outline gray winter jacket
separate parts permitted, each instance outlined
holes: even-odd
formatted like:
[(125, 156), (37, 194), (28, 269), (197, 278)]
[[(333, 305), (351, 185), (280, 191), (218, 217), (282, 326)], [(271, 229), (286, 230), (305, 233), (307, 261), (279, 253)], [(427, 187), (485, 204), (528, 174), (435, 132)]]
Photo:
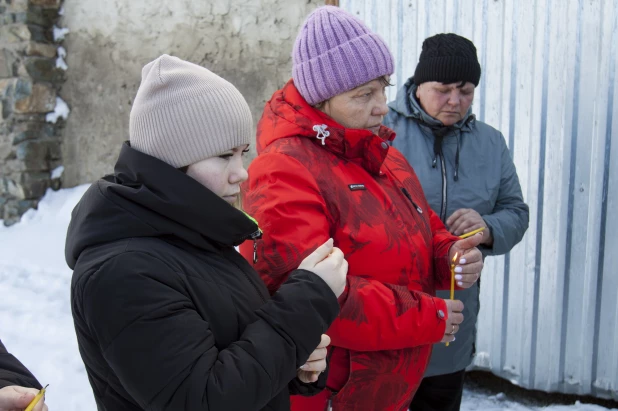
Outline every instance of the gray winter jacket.
[[(402, 152), (414, 169), (419, 178), (429, 204), (444, 222), (452, 213), (461, 208), (472, 208), (482, 216), (494, 238), (493, 248), (481, 247), (484, 256), (505, 254), (521, 240), (528, 227), (529, 215), (528, 207), (524, 202), (516, 170), (503, 136), (500, 132), (488, 125), (475, 119), (470, 109), (464, 118), (454, 125), (443, 138), (440, 155), (434, 154), (434, 130), (444, 129), (443, 124), (426, 113), (415, 98), (416, 87), (410, 78), (397, 95), (396, 100), (389, 104), (390, 110), (384, 121), (384, 125), (396, 131), (397, 137), (392, 144)], [(475, 348), (476, 324), (479, 308), (479, 288), (478, 283), (469, 289), (456, 292), (455, 297), (465, 304), (465, 320), (456, 336), (456, 342), (447, 347), (442, 344), (436, 344), (425, 376), (443, 375), (462, 370), (471, 363)], [(449, 291), (438, 291), (438, 297), (449, 298)]]

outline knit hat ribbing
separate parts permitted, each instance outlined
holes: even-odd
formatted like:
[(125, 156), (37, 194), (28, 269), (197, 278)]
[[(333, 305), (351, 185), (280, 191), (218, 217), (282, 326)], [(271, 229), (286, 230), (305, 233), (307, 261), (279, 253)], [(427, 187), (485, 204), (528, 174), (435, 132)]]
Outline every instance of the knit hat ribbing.
[(438, 34), (424, 40), (420, 57), (414, 76), (414, 81), (416, 86), (429, 81), (435, 81), (447, 84), (459, 82), (463, 81), (472, 83), (476, 86), (478, 86), (481, 74), (481, 68), (478, 61), (476, 49), (473, 43), (469, 40), (461, 36), (451, 33), (446, 34)]
[(308, 16), (296, 39), (292, 55), (294, 84), (302, 96), (310, 105), (314, 105), (380, 77), (393, 74), (394, 69), (393, 58), (387, 45), (379, 35), (373, 32), (360, 20), (351, 14), (335, 6), (324, 6), (317, 9)]
[(163, 55), (143, 67), (142, 80), (133, 104), (130, 116), (129, 134), (131, 146), (139, 151), (157, 158), (177, 168), (183, 167), (222, 153), (234, 147), (250, 143), (253, 132), (252, 118), (249, 107), (243, 96), (232, 84), (203, 67), (168, 55)]

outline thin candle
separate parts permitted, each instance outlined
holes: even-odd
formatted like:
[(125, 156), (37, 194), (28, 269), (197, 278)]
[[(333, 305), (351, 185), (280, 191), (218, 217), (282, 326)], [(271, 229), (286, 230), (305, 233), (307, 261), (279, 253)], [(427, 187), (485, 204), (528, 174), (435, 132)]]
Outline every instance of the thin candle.
[(41, 389), (36, 395), (31, 402), (24, 411), (29, 411), (33, 410), (33, 409), (44, 396), (48, 385), (47, 385)]
[[(455, 253), (450, 266), (451, 275), (450, 300), (454, 300), (455, 282), (455, 267), (458, 256), (458, 253)], [(449, 342), (446, 342), (445, 346), (449, 346)]]

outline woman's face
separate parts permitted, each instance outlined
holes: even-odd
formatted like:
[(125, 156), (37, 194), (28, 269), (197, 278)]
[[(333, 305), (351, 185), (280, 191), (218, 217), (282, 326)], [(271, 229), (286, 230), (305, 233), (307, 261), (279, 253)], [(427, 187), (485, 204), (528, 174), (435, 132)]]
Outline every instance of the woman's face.
[(248, 151), (248, 145), (243, 145), (234, 148), (215, 157), (211, 157), (190, 165), (185, 173), (226, 201), (231, 204), (237, 204), (240, 194), (240, 184), (247, 180), (248, 174), (243, 165), (242, 157), (244, 153)]
[(331, 98), (317, 108), (329, 115), (334, 120), (346, 128), (355, 129), (367, 129), (377, 134), (384, 116), (388, 113), (388, 107), (386, 101), (385, 87), (387, 82), (383, 78), (379, 78)]
[(445, 84), (438, 82), (426, 82), (419, 85), (416, 92), (416, 96), (425, 112), (435, 119), (439, 120), (446, 126), (454, 125), (464, 117), (472, 103), (474, 98), (475, 85), (467, 81), (462, 87), (460, 83)]

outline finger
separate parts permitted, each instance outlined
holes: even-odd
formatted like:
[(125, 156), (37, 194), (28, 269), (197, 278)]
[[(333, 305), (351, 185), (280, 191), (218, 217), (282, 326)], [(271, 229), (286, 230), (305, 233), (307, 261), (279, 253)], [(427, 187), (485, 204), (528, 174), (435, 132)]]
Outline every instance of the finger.
[(305, 258), (304, 262), (308, 263), (310, 267), (313, 267), (326, 258), (330, 255), (333, 249), (334, 240), (331, 238), (320, 246), (313, 252)]
[(464, 265), (459, 265), (455, 267), (454, 272), (454, 279), (457, 281), (469, 281), (469, 275), (475, 275), (481, 272), (484, 266), (482, 259), (481, 261), (471, 262)]
[(448, 217), (446, 221), (446, 225), (449, 227), (451, 227), (456, 220), (463, 214), (466, 213), (469, 209), (462, 208), (457, 210), (453, 213), (452, 213), (450, 217)]
[(475, 280), (465, 281), (458, 281), (457, 283), (458, 287), (462, 288), (463, 289), (467, 289), (469, 288), (478, 280), (479, 276), (475, 276), (474, 279)]
[(455, 242), (454, 247), (455, 245), (457, 249), (464, 251), (477, 247), (481, 242), (483, 238), (483, 232), (480, 232), (470, 237)]
[(455, 341), (455, 339), (456, 339), (454, 335), (451, 335), (445, 334), (442, 339), (441, 342), (443, 343), (450, 342), (448, 343)]
[(302, 371), (311, 372), (320, 372), (325, 370), (326, 368), (326, 360), (324, 359), (319, 359), (321, 360), (313, 361), (309, 361), (304, 364), (301, 368)]
[(342, 262), (345, 258), (343, 253), (340, 248), (334, 247), (333, 247), (327, 256), (326, 256), (321, 260), (318, 263), (322, 261), (326, 261), (327, 260), (338, 266), (342, 264)]
[(462, 301), (458, 300), (445, 300), (447, 303), (447, 307), (449, 312), (462, 312), (464, 308), (464, 305)]
[(459, 226), (459, 233), (455, 235), (462, 235), (470, 232), (485, 226), (484, 225), (483, 222), (475, 219), (469, 219), (465, 221)]
[(326, 334), (322, 334), (321, 337), (321, 341), (317, 348), (324, 348), (329, 346), (331, 342), (331, 341), (330, 337)]
[(466, 250), (460, 257), (458, 262), (458, 266), (462, 266), (469, 265), (474, 263), (483, 262), (482, 254), (478, 248), (471, 248), (473, 249)]
[(447, 324), (446, 330), (445, 331), (445, 335), (453, 335), (457, 333), (459, 331), (460, 327), (458, 324)]
[(458, 275), (463, 275), (480, 273), (485, 265), (481, 259), (480, 261), (468, 262), (463, 265), (459, 265), (455, 267), (455, 279), (459, 281)]
[[(451, 313), (448, 323), (457, 325), (462, 323), (464, 319), (464, 317), (462, 313), (458, 312), (454, 313)], [(452, 326), (447, 324), (447, 327), (446, 332), (450, 332), (450, 327)]]
[(12, 386), (10, 387), (6, 387), (2, 392), (0, 396), (0, 409), (12, 409), (16, 407), (21, 408), (25, 408), (34, 398), (36, 394), (37, 390), (16, 386)]
[(468, 225), (469, 220), (470, 222), (469, 214), (462, 214), (458, 219), (453, 222), (453, 225), (450, 226), (450, 232), (456, 235), (462, 235), (460, 234), (462, 231), (462, 227)]
[(342, 263), (341, 270), (342, 268), (342, 273), (345, 275), (347, 275), (349, 267), (349, 265), (348, 261), (344, 259), (344, 261)]
[(459, 218), (454, 219), (452, 223), (449, 227), (451, 232), (454, 233), (462, 230), (462, 226), (467, 225), (471, 222), (479, 221), (474, 218), (474, 211), (470, 209), (466, 209), (457, 217)]
[(34, 407), (33, 411), (43, 411), (44, 407), (46, 407), (45, 402), (44, 404), (44, 399), (43, 399)]
[[(312, 352), (310, 356), (307, 360), (307, 362), (325, 359), (327, 355), (327, 349), (325, 348), (318, 348)], [(303, 369), (305, 368), (300, 367)]]
[(297, 374), (298, 379), (302, 381), (304, 383), (310, 383), (315, 381), (312, 381), (313, 375), (313, 373), (311, 372), (299, 371)]
[(458, 282), (469, 283), (474, 283), (480, 276), (480, 272), (481, 271), (478, 270), (474, 271), (461, 274), (456, 274), (454, 279)]

